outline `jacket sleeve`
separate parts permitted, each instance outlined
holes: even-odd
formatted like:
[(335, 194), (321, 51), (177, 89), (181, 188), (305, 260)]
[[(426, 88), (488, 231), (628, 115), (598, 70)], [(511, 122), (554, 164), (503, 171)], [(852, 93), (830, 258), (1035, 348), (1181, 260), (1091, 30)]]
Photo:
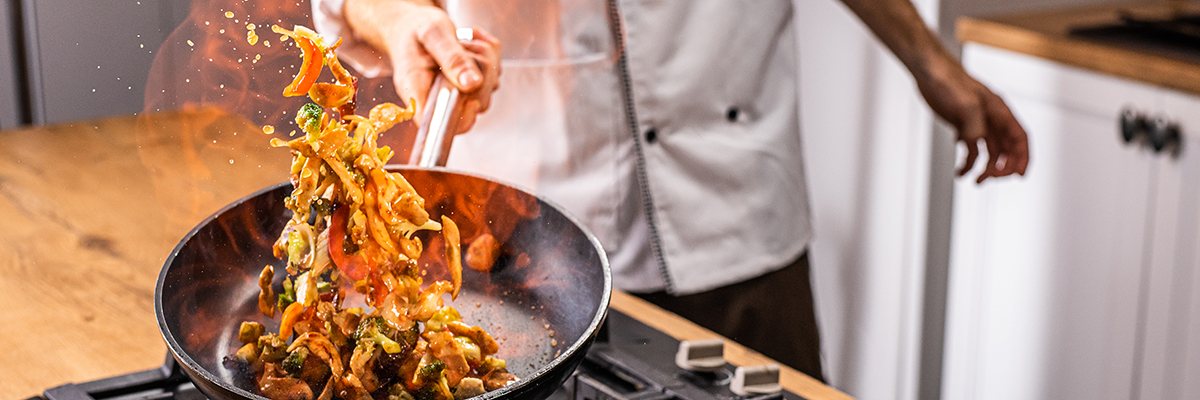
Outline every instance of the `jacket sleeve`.
[(337, 50), (339, 60), (353, 68), (361, 75), (366, 78), (392, 75), (392, 69), (390, 62), (383, 54), (364, 42), (358, 39), (344, 17), (343, 12), (343, 5), (345, 0), (311, 0), (314, 29), (324, 37), (330, 46), (340, 37), (343, 43)]

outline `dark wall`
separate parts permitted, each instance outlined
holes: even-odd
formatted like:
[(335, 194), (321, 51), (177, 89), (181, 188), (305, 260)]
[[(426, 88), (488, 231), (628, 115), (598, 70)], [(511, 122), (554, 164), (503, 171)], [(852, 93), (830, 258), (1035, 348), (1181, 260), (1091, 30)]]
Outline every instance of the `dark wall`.
[[(24, 74), (20, 65), (0, 64), (0, 82), (5, 89), (0, 91), (0, 127), (10, 127), (14, 115), (24, 123), (52, 124), (85, 119), (134, 114), (142, 110), (146, 78), (156, 52), (163, 41), (188, 15), (190, 0), (8, 0), (4, 11), (21, 15), (0, 16), (0, 22), (9, 25), (0, 30), (0, 57), (4, 50), (15, 47), (16, 56), (3, 59), (24, 61)], [(27, 82), (28, 93), (11, 93), (20, 87), (21, 81)], [(27, 115), (21, 116), (21, 103), (26, 103)], [(8, 34), (16, 24), (16, 35)]]

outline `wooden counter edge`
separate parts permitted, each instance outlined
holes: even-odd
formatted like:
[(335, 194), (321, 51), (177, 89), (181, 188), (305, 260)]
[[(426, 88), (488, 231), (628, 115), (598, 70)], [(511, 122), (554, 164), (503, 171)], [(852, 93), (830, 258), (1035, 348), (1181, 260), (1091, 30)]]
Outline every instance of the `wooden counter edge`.
[[(679, 340), (692, 340), (718, 338), (725, 340), (725, 357), (729, 363), (740, 366), (774, 363), (779, 364), (767, 357), (695, 324), (688, 320), (658, 307), (639, 298), (619, 290), (613, 290), (610, 307), (632, 317)], [(841, 399), (853, 399), (849, 396), (811, 377), (784, 365), (780, 364), (780, 384), (787, 390), (812, 400)]]
[(1184, 61), (1051, 33), (1041, 32), (1000, 22), (974, 17), (960, 17), (956, 24), (956, 35), (962, 43), (973, 42), (1029, 55), (1101, 73), (1117, 76), (1200, 95), (1200, 65)]

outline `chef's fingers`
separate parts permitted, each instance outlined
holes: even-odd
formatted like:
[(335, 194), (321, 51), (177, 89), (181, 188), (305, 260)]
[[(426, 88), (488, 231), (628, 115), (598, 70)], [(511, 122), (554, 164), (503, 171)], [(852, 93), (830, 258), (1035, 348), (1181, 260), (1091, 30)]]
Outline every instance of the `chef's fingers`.
[(483, 81), (477, 91), (472, 93), (480, 102), (479, 112), (485, 112), (490, 106), (492, 93), (499, 87), (499, 77), (501, 72), (500, 49), (499, 41), (486, 32), (480, 29), (475, 29), (475, 38), (462, 44), (464, 48), (472, 55), (473, 59), (483, 74)]
[(985, 165), (985, 170), (976, 178), (976, 184), (981, 183), (987, 179), (1000, 176), (1000, 171), (1005, 160), (1004, 152), (1001, 147), (1000, 141), (993, 137), (988, 137), (983, 140), (988, 151), (988, 159)]
[(395, 72), (393, 79), (399, 97), (405, 101), (414, 100), (416, 104), (408, 104), (406, 108), (412, 108), (415, 114), (414, 115), (419, 124), (423, 124), (426, 122), (421, 120), (424, 116), (424, 106), (427, 100), (434, 76), (435, 72), (430, 68), (418, 66), (410, 66), (393, 62)]
[(460, 134), (465, 133), (470, 130), (473, 126), (479, 113), (480, 103), (477, 99), (470, 99), (463, 104), (458, 123), (456, 134)]
[(986, 136), (987, 123), (981, 98), (973, 94), (960, 99), (956, 112), (949, 121), (954, 124), (958, 132), (958, 139), (966, 144), (968, 149), (968, 155), (966, 161), (959, 171), (960, 176), (964, 175), (971, 170), (975, 163), (978, 153), (979, 141)]
[(1014, 119), (1006, 106), (1004, 110), (1009, 116), (1004, 128), (1008, 142), (1008, 161), (1012, 166), (1011, 170), (1015, 173), (1024, 176), (1026, 172), (1030, 157), (1029, 150), (1028, 135), (1019, 123)]
[(447, 18), (434, 21), (418, 30), (416, 34), (425, 51), (432, 57), (450, 82), (463, 92), (472, 92), (478, 89), (483, 80), (483, 76), (470, 53), (465, 50), (457, 37), (453, 24)]
[(993, 141), (996, 149), (1003, 158), (1004, 164), (997, 172), (997, 176), (1006, 176), (1014, 173), (1024, 175), (1028, 164), (1029, 156), (1027, 134), (1015, 118), (1011, 111), (999, 97), (994, 94), (989, 93), (985, 99), (989, 120), (990, 129), (989, 136)]
[(492, 95), (499, 86), (499, 67), (490, 65), (488, 61), (483, 59), (483, 57), (476, 55), (475, 58), (485, 76), (483, 84), (480, 85), (479, 89), (474, 92), (463, 94), (478, 100), (481, 106), (480, 112), (484, 112), (490, 107)]
[(968, 152), (963, 164), (957, 171), (957, 176), (963, 176), (972, 169), (978, 156), (978, 140), (963, 140)]

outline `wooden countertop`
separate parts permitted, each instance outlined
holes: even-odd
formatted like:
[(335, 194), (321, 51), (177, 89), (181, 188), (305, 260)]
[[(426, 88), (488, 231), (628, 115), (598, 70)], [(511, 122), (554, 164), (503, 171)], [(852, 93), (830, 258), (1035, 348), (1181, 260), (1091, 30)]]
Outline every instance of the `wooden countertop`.
[[(0, 399), (18, 399), (38, 395), (45, 389), (71, 382), (83, 382), (160, 366), (166, 350), (154, 316), (154, 287), (166, 255), (194, 225), (224, 205), (264, 187), (284, 181), (290, 157), (286, 151), (269, 148), (260, 127), (217, 110), (192, 110), (137, 119), (132, 117), (0, 132), (0, 214), (6, 222), (0, 233), (0, 317), (7, 350), (0, 353)], [(628, 294), (616, 292), (611, 306), (683, 341), (719, 336)], [(810, 399), (849, 399), (847, 395), (785, 366), (780, 374), (783, 387)], [(771, 361), (731, 341), (725, 351), (731, 364), (758, 365)]]
[(964, 17), (959, 19), (956, 26), (958, 38), (963, 42), (973, 42), (1027, 54), (1102, 73), (1109, 74), (1200, 95), (1200, 56), (1147, 47), (1108, 44), (1067, 34), (1073, 28), (1115, 23), (1122, 12), (1141, 18), (1166, 18), (1178, 12), (1200, 13), (1200, 4), (1193, 2), (1172, 3), (1163, 1), (1124, 3), (986, 17)]

